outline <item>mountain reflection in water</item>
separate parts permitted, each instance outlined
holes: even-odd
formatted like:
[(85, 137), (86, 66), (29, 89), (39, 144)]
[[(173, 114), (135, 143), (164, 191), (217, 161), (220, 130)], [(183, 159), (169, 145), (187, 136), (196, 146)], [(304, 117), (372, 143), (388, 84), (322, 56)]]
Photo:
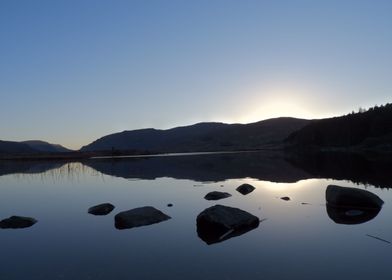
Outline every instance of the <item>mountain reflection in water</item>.
[[(355, 154), (337, 153), (298, 154), (278, 152), (242, 152), (238, 153), (197, 154), (177, 156), (170, 156), (119, 158), (106, 158), (85, 160), (81, 163), (107, 175), (131, 179), (143, 179), (152, 180), (157, 178), (168, 177), (176, 179), (187, 179), (202, 182), (216, 182), (230, 179), (251, 178), (266, 181), (282, 183), (293, 183), (304, 179), (325, 178), (340, 180), (347, 180), (360, 184), (368, 184), (383, 188), (389, 188), (392, 184), (392, 178), (389, 174), (392, 161), (389, 157), (371, 159)], [(70, 163), (63, 161), (0, 161), (0, 176), (10, 174), (29, 174), (45, 172)]]

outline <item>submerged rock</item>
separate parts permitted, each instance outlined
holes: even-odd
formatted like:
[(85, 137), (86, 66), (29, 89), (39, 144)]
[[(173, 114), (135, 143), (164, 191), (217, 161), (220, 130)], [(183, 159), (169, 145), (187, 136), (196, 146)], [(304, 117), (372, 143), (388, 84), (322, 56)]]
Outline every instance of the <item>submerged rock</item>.
[(106, 215), (113, 211), (114, 207), (115, 209), (114, 205), (113, 205), (109, 203), (104, 203), (102, 204), (101, 204), (91, 207), (88, 209), (88, 213), (94, 215)]
[(115, 227), (118, 229), (126, 229), (154, 224), (170, 219), (172, 218), (151, 206), (144, 206), (146, 207), (141, 207), (118, 213), (115, 217)]
[(244, 195), (246, 195), (252, 192), (253, 190), (254, 192), (255, 187), (249, 184), (243, 184), (236, 188), (237, 191)]
[(212, 191), (214, 192), (209, 192), (204, 198), (207, 200), (218, 200), (226, 198), (231, 197), (231, 194), (230, 194), (226, 192)]
[(38, 221), (33, 218), (18, 216), (10, 216), (12, 217), (0, 221), (0, 228), (5, 229), (14, 229), (31, 227), (33, 225)]
[(354, 188), (336, 186), (334, 185), (329, 185), (326, 190), (326, 197), (327, 203), (326, 208), (328, 216), (336, 223), (341, 224), (358, 224), (366, 222), (376, 217), (380, 211), (384, 202), (376, 195), (368, 191)]
[(216, 205), (206, 209), (197, 216), (197, 232), (199, 237), (205, 242), (210, 245), (211, 244), (221, 242), (230, 238), (241, 235), (259, 226), (259, 218), (247, 212), (240, 209), (220, 205)]

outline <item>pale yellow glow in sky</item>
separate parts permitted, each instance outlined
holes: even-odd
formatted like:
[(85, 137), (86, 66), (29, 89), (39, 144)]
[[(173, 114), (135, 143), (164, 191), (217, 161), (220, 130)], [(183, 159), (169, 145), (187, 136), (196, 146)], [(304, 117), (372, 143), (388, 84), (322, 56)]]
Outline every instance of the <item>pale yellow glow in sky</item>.
[(319, 111), (318, 108), (321, 104), (314, 99), (312, 93), (314, 90), (309, 87), (300, 86), (277, 86), (261, 89), (252, 90), (250, 95), (254, 97), (252, 99), (249, 103), (249, 109), (241, 116), (239, 118), (238, 122), (243, 123), (249, 123), (271, 118), (280, 117), (293, 117), (311, 119), (325, 117), (314, 113)]

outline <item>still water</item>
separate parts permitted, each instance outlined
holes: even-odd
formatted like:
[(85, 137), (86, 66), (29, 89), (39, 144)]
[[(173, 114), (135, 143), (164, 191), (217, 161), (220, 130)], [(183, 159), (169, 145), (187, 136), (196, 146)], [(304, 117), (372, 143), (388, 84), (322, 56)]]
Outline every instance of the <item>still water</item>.
[[(304, 160), (275, 154), (244, 153), (238, 154), (197, 155), (140, 159), (95, 159), (83, 162), (0, 162), (0, 220), (15, 215), (33, 217), (39, 221), (31, 227), (20, 229), (0, 229), (1, 259), (0, 279), (254, 279), (391, 279), (392, 235), (392, 193), (389, 189), (389, 163), (349, 157), (323, 156)], [(204, 209), (217, 204), (239, 208), (256, 216), (262, 221), (258, 227), (239, 236), (209, 245), (197, 236), (196, 218)], [(331, 184), (368, 190), (377, 195), (385, 202), (380, 212), (374, 218), (353, 224), (348, 221), (335, 222), (327, 212), (325, 189)], [(143, 206), (153, 206), (172, 218), (157, 224), (118, 231), (114, 225), (114, 216), (119, 212)], [(116, 208), (107, 216), (94, 216), (87, 213), (89, 207), (106, 202), (112, 203)], [(230, 192), (231, 197), (216, 201), (206, 201), (203, 196), (212, 191)], [(256, 190), (246, 195), (239, 194), (235, 188), (244, 183), (252, 184)], [(290, 201), (282, 200), (286, 195)]]

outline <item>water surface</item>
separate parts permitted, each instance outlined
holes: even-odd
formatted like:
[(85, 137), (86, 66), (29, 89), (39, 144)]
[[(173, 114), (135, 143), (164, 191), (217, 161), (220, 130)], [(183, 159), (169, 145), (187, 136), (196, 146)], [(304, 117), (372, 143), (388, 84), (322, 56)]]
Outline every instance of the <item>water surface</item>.
[[(361, 159), (349, 159), (351, 168), (343, 159), (333, 161), (333, 157), (306, 160), (280, 155), (254, 153), (198, 155), (141, 159), (96, 159), (84, 162), (4, 162), (0, 164), (0, 220), (13, 215), (34, 217), (39, 222), (28, 229), (0, 229), (1, 259), (0, 279), (390, 279), (390, 260), (392, 256), (392, 245), (384, 241), (392, 241), (391, 205), (392, 196), (385, 164)], [(237, 207), (258, 217), (262, 221), (258, 227), (242, 235), (209, 245), (197, 236), (196, 216), (205, 209), (216, 204)], [(327, 212), (325, 190), (329, 184), (365, 189), (379, 196), (385, 203), (379, 213), (370, 220), (354, 224), (336, 223)], [(154, 225), (123, 230), (115, 229), (114, 216), (119, 212), (143, 206), (152, 206), (171, 216), (170, 220)], [(87, 213), (88, 207), (105, 202), (111, 202), (116, 208), (108, 216), (94, 216)], [(232, 197), (217, 201), (208, 201), (203, 198), (209, 191), (222, 191), (230, 193)], [(234, 189), (245, 182), (257, 188), (245, 197)], [(283, 196), (291, 197), (289, 201), (281, 200)]]

